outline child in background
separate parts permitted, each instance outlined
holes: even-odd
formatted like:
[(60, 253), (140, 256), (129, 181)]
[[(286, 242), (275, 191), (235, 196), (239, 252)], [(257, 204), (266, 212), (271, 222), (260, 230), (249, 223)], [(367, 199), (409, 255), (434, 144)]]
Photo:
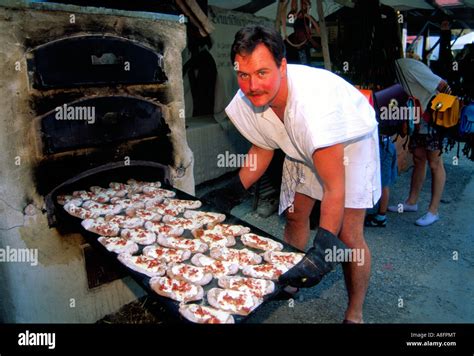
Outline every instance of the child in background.
[(381, 135), (379, 136), (380, 148), (381, 179), (382, 189), (382, 194), (380, 199), (376, 206), (368, 211), (364, 224), (369, 227), (385, 227), (387, 223), (386, 213), (388, 206), (390, 191), (390, 187), (395, 181), (398, 175), (397, 153), (396, 149), (389, 136)]

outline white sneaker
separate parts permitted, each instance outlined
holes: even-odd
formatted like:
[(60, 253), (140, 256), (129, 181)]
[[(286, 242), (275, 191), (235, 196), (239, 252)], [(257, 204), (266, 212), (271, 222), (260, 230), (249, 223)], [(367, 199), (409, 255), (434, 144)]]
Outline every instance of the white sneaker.
[(418, 211), (418, 206), (419, 205), (415, 204), (412, 205), (405, 202), (403, 203), (399, 203), (398, 205), (394, 205), (388, 206), (388, 211), (393, 212), (414, 212)]
[(422, 227), (428, 226), (434, 223), (440, 219), (439, 214), (432, 214), (431, 212), (427, 212), (427, 213), (418, 219), (416, 220), (415, 224), (419, 226), (424, 226)]

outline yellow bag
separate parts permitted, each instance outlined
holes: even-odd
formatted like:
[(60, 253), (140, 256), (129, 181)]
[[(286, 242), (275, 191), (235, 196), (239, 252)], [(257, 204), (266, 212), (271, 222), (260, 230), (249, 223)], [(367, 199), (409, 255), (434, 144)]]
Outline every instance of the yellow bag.
[(450, 128), (458, 124), (460, 113), (460, 103), (457, 97), (443, 93), (439, 93), (432, 101), (431, 105), (433, 121), (434, 125), (446, 128)]

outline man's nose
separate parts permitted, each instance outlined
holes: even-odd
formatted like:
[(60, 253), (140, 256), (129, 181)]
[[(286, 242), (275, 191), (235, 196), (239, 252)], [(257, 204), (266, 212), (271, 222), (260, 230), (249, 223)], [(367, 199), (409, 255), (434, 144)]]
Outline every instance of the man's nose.
[(251, 76), (249, 80), (250, 89), (253, 93), (253, 91), (257, 91), (258, 89), (258, 82), (257, 78), (256, 78), (252, 76)]

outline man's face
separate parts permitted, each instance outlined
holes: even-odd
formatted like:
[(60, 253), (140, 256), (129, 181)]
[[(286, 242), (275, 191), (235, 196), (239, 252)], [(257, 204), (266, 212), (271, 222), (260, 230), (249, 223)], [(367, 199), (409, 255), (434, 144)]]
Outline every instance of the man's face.
[(238, 83), (241, 90), (251, 102), (254, 106), (258, 107), (271, 104), (279, 92), (282, 80), (286, 75), (286, 59), (283, 58), (280, 68), (278, 67), (269, 49), (264, 44), (258, 44), (252, 53), (243, 55), (237, 54), (235, 58)]

